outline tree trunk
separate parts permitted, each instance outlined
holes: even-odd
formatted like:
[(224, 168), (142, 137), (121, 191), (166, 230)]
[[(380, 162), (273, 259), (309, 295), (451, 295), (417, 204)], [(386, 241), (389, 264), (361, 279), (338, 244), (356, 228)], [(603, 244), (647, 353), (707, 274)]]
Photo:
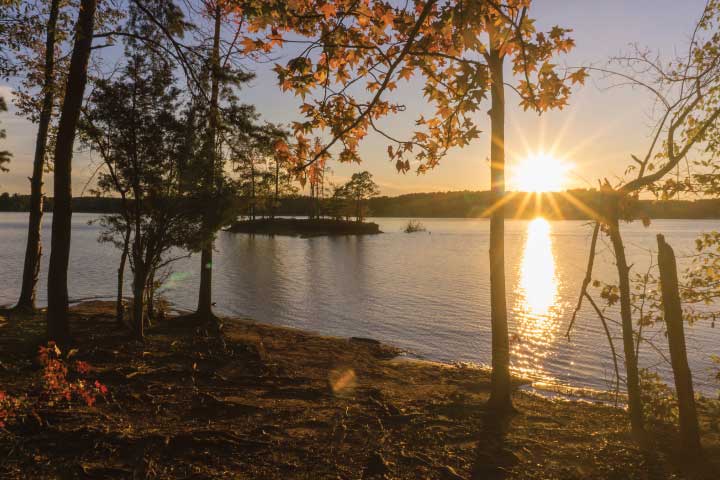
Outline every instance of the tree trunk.
[(69, 260), (72, 216), (71, 205), (72, 192), (71, 179), (73, 146), (87, 79), (87, 68), (91, 49), (97, 0), (81, 0), (75, 34), (75, 41), (72, 54), (64, 100), (61, 113), (54, 155), (54, 204), (51, 241), (51, 249), (48, 278), (48, 294), (47, 331), (49, 339), (64, 342), (69, 336), (67, 273)]
[(198, 305), (196, 313), (201, 316), (205, 316), (212, 315), (212, 303), (211, 299), (212, 289), (212, 272), (213, 250), (211, 245), (210, 248), (203, 248), (201, 252), (201, 267), (200, 288)]
[(136, 339), (143, 340), (144, 336), (144, 297), (146, 281), (146, 276), (144, 272), (144, 268), (140, 262), (135, 262), (135, 268), (133, 282), (133, 332)]
[(275, 183), (274, 198), (272, 211), (271, 218), (273, 219), (275, 218), (279, 200), (279, 175), (280, 171), (279, 164), (279, 160), (276, 159), (275, 178)]
[[(214, 13), (215, 18), (212, 57), (212, 79), (210, 105), (208, 159), (209, 166), (208, 170), (207, 189), (215, 190), (217, 159), (217, 146), (216, 137), (219, 124), (218, 111), (220, 71), (220, 40), (222, 11), (218, 4)], [(201, 254), (201, 273), (198, 303), (196, 314), (203, 316), (213, 316), (212, 309), (212, 276), (213, 240), (214, 232), (206, 232), (211, 236), (203, 247)], [(205, 216), (212, 215), (209, 210)], [(212, 221), (212, 229), (216, 223)]]
[(316, 193), (316, 203), (315, 201), (316, 216), (318, 219), (322, 218), (321, 201), (323, 195), (324, 189), (324, 169), (320, 171), (319, 188)]
[(120, 264), (118, 270), (117, 285), (116, 308), (116, 320), (119, 325), (124, 325), (124, 308), (123, 301), (124, 279), (124, 273), (129, 251), (129, 245), (131, 229), (130, 230), (129, 224), (126, 229), (123, 241), (123, 247), (121, 255)]
[(619, 281), (621, 318), (622, 331), (626, 370), (626, 379), (628, 394), (630, 419), (633, 433), (640, 437), (644, 434), (644, 428), (642, 404), (640, 389), (637, 358), (635, 352), (630, 293), (629, 268), (626, 258), (624, 246), (620, 232), (617, 210), (611, 214), (609, 222), (609, 232), (615, 255)]
[[(505, 183), (504, 118), (505, 108), (503, 70), (503, 59), (496, 47), (491, 47), (489, 61), (492, 82), (491, 89), (491, 189), (494, 205), (490, 220), (490, 245), (489, 249), (490, 265), (492, 347), (492, 363), (490, 407), (497, 410), (512, 410), (511, 391), (510, 358), (505, 282), (504, 247), (504, 209), (502, 205), (505, 193)], [(496, 45), (495, 41), (491, 38), (491, 44)]]
[(251, 219), (254, 220), (256, 219), (256, 212), (255, 208), (256, 204), (256, 196), (255, 173), (255, 168), (254, 161), (251, 157), (250, 163), (251, 161), (251, 201), (250, 205), (251, 209)]
[(657, 235), (658, 249), (658, 263), (660, 274), (664, 315), (667, 328), (668, 341), (678, 401), (680, 429), (683, 448), (690, 453), (698, 455), (701, 451), (700, 434), (695, 402), (691, 371), (688, 364), (684, 333), (683, 318), (679, 293), (676, 262), (673, 250), (665, 241), (663, 235)]
[(147, 327), (151, 326), (155, 319), (155, 306), (154, 302), (155, 296), (155, 270), (152, 270), (147, 277), (146, 284), (147, 282), (146, 290), (147, 320)]
[(313, 205), (312, 200), (314, 196), (314, 185), (311, 179), (309, 184), (310, 190), (309, 194), (310, 198), (310, 201), (308, 207), (308, 218), (310, 221), (313, 217)]
[(43, 173), (46, 153), (48, 132), (52, 114), (55, 90), (54, 79), (56, 27), (60, 0), (52, 0), (48, 19), (46, 36), (43, 93), (43, 101), (39, 119), (32, 173), (29, 223), (21, 290), (17, 308), (35, 310), (36, 287), (40, 269), (40, 261), (42, 253), (41, 236), (41, 227), (43, 211)]

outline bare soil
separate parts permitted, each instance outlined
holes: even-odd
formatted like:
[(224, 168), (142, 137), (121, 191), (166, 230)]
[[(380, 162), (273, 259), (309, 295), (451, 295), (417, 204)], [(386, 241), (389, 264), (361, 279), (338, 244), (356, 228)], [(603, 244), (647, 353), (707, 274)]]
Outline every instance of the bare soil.
[[(64, 406), (48, 409), (0, 430), (0, 479), (52, 478), (333, 479), (616, 479), (719, 478), (720, 435), (709, 427), (718, 419), (703, 418), (705, 456), (691, 460), (682, 454), (672, 427), (654, 432), (649, 444), (641, 449), (630, 437), (624, 410), (588, 402), (552, 400), (519, 391), (513, 396), (517, 413), (504, 417), (485, 411), (489, 382), (486, 371), (397, 358), (395, 349), (370, 340), (330, 338), (238, 319), (225, 319), (221, 333), (206, 330), (188, 317), (172, 317), (151, 327), (144, 343), (131, 340), (129, 334), (114, 322), (112, 304), (92, 301), (73, 308), (72, 327), (79, 358), (95, 366), (94, 375), (111, 389), (107, 399), (94, 407)], [(43, 334), (43, 314), (21, 316), (0, 311), (0, 384), (0, 390), (17, 394), (33, 389), (40, 372), (34, 357)]]

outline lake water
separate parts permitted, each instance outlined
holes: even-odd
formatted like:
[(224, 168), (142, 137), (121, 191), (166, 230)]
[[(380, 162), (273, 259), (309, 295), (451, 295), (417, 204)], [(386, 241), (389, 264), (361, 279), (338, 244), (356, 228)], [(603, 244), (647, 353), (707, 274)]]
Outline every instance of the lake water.
[[(489, 275), (488, 256), (489, 221), (482, 219), (420, 219), (429, 232), (409, 234), (401, 232), (408, 220), (378, 218), (383, 235), (361, 237), (311, 238), (273, 237), (220, 233), (215, 247), (214, 296), (217, 312), (331, 335), (371, 337), (404, 348), (418, 357), (447, 362), (490, 363)], [(507, 221), (506, 248), (508, 304), (512, 334), (513, 366), (538, 382), (606, 390), (613, 385), (612, 359), (602, 325), (588, 304), (581, 311), (569, 342), (565, 334), (585, 271), (591, 227), (583, 221), (517, 221)], [(97, 243), (98, 227), (87, 223), (96, 215), (74, 214), (69, 277), (70, 297), (76, 299), (113, 297), (119, 252), (110, 245)], [(645, 272), (656, 244), (655, 233), (664, 233), (679, 257), (691, 253), (697, 233), (720, 228), (720, 221), (657, 220), (647, 229), (637, 222), (622, 226), (630, 262), (636, 272)], [(25, 244), (27, 213), (0, 213), (0, 304), (12, 304), (18, 297)], [(688, 348), (697, 391), (714, 396), (717, 390), (711, 354), (720, 354), (720, 332), (706, 323), (686, 327)], [(180, 309), (193, 309), (196, 304), (199, 256), (177, 262), (164, 288), (164, 295)], [(615, 279), (611, 252), (605, 240), (600, 240), (595, 278)], [(641, 347), (641, 364), (658, 370), (668, 382), (672, 379), (669, 365), (649, 346)], [(51, 216), (46, 214), (42, 236), (47, 242), (38, 296), (44, 305)], [(662, 352), (668, 351), (661, 329), (646, 331)], [(622, 351), (617, 325), (611, 325), (618, 351)], [(609, 309), (608, 317), (617, 319), (617, 312)]]

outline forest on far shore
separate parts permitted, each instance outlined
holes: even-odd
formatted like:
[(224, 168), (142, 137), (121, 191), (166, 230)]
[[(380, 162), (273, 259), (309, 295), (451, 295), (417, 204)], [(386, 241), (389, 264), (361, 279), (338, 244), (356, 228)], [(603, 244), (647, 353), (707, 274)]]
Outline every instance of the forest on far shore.
[[(455, 191), (448, 192), (414, 193), (397, 196), (380, 196), (367, 200), (367, 215), (377, 217), (463, 218), (487, 217), (492, 197), (490, 191)], [(526, 199), (528, 195), (508, 193), (515, 196), (506, 205), (506, 217), (511, 218), (532, 218), (539, 215), (549, 219), (589, 219), (588, 213), (577, 207), (579, 199), (583, 205), (602, 207), (602, 193), (593, 189), (575, 189), (564, 192), (548, 192)], [(720, 199), (670, 200), (645, 200), (635, 200), (634, 210), (641, 216), (653, 219), (720, 219)], [(120, 198), (87, 196), (73, 198), (73, 211), (80, 213), (116, 213), (120, 207)], [(277, 215), (305, 216), (314, 211), (316, 199), (302, 195), (293, 195), (280, 199)], [(30, 195), (2, 193), (0, 197), (0, 212), (29, 212)], [(335, 217), (330, 198), (320, 200), (320, 215)], [(263, 208), (262, 202), (255, 207), (258, 215), (270, 214), (270, 208)], [(53, 198), (47, 198), (44, 205), (45, 212), (53, 211)], [(249, 213), (249, 202), (239, 198), (241, 204), (245, 203)]]

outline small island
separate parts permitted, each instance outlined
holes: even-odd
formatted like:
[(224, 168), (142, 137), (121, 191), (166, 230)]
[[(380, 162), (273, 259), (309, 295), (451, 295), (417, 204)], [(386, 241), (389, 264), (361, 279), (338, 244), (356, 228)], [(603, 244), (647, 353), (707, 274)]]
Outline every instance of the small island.
[(304, 238), (320, 236), (364, 235), (381, 233), (378, 223), (328, 219), (264, 218), (266, 219), (245, 220), (236, 222), (226, 230), (233, 233), (242, 233), (272, 235), (299, 236)]
[[(281, 218), (275, 216), (275, 211), (271, 209), (271, 215), (258, 219), (254, 216), (259, 212), (255, 208), (257, 203), (253, 197), (249, 203), (248, 219), (234, 222), (226, 231), (233, 233), (296, 236), (305, 238), (321, 236), (368, 235), (381, 233), (378, 224), (364, 221), (368, 214), (367, 201), (379, 194), (379, 189), (370, 172), (364, 171), (352, 175), (351, 179), (345, 184), (335, 187), (331, 198), (321, 198), (320, 193), (323, 189), (319, 187), (311, 187), (311, 202), (307, 205), (306, 218)], [(274, 205), (279, 205), (276, 198)]]

